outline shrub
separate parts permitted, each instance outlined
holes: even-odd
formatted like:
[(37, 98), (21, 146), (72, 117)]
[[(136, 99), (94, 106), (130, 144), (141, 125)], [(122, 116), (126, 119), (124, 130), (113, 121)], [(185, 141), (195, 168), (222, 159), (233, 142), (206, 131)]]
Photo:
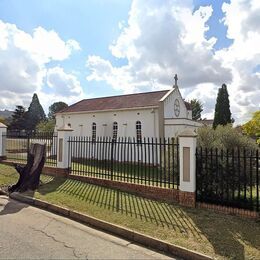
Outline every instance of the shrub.
[(211, 149), (212, 148), (222, 149), (226, 150), (227, 149), (232, 150), (232, 149), (236, 150), (238, 149), (255, 150), (258, 148), (254, 141), (254, 140), (247, 136), (242, 135), (239, 131), (239, 130), (234, 128), (230, 125), (226, 125), (226, 126), (219, 125), (215, 130), (211, 128), (207, 127), (203, 127), (198, 129), (198, 133), (197, 146), (199, 147)]
[[(225, 126), (218, 126), (215, 130), (206, 126), (198, 130), (198, 141), (197, 143), (199, 148), (197, 154), (197, 185), (198, 195), (203, 197), (206, 201), (224, 201), (231, 202), (229, 198), (233, 198), (232, 202), (236, 203), (240, 197), (244, 198), (243, 204), (251, 206), (248, 196), (254, 187), (257, 181), (257, 160), (254, 156), (258, 147), (254, 141), (254, 140), (247, 136), (242, 135), (240, 131), (234, 128), (230, 125)], [(238, 204), (239, 206), (241, 203), (241, 198)]]

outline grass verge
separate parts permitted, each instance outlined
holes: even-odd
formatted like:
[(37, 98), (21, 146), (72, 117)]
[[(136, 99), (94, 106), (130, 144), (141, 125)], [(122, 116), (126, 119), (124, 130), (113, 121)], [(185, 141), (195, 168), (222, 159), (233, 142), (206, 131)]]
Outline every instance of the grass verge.
[[(234, 216), (215, 213), (207, 210), (186, 208), (171, 204), (163, 203), (143, 198), (123, 192), (88, 184), (73, 180), (42, 175), (41, 179), (43, 183), (34, 194), (34, 197), (58, 205), (82, 212), (89, 215), (154, 237), (181, 246), (209, 255), (217, 259), (260, 259), (260, 222)], [(0, 186), (13, 183), (17, 180), (18, 176), (11, 167), (0, 164)], [(29, 191), (26, 195), (31, 195)]]

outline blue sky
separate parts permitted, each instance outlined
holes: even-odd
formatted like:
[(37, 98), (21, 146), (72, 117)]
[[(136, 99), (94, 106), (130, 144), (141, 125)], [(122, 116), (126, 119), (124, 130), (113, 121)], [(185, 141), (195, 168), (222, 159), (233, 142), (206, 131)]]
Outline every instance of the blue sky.
[[(28, 107), (33, 92), (37, 92), (46, 111), (51, 103), (62, 100), (70, 104), (82, 98), (94, 97), (163, 89), (169, 89), (173, 83), (173, 74), (179, 73), (179, 86), (185, 99), (198, 98), (203, 102), (205, 117), (212, 117), (218, 88), (223, 82), (228, 83), (233, 116), (239, 121), (248, 119), (253, 111), (259, 109), (259, 100), (255, 97), (259, 90), (259, 53), (251, 47), (257, 46), (259, 30), (253, 26), (258, 18), (253, 16), (260, 7), (256, 0), (249, 0), (246, 5), (242, 0), (211, 1), (207, 0), (186, 0), (182, 1), (172, 0), (159, 1), (129, 0), (47, 0), (43, 1), (27, 0), (0, 0), (0, 34), (8, 36), (0, 38), (0, 88), (0, 109), (13, 109), (18, 103)], [(241, 40), (249, 32), (253, 33), (248, 38), (246, 42)], [(241, 16), (232, 14), (241, 11)], [(239, 48), (243, 49), (243, 53), (238, 53)], [(242, 70), (243, 76), (239, 75)]]
[[(112, 95), (118, 92), (108, 87), (106, 83), (98, 83), (94, 82), (87, 84), (85, 77), (87, 73), (85, 66), (87, 54), (97, 54), (112, 61), (116, 66), (121, 64), (125, 61), (116, 59), (112, 56), (108, 49), (109, 44), (119, 36), (120, 31), (118, 27), (118, 23), (123, 20), (127, 21), (128, 13), (130, 9), (131, 1), (126, 0), (122, 1), (118, 0), (80, 0), (46, 0), (42, 1), (28, 0), (0, 0), (0, 18), (5, 22), (12, 23), (26, 32), (31, 34), (35, 28), (39, 26), (43, 27), (47, 30), (53, 30), (57, 32), (62, 39), (68, 39), (72, 38), (79, 42), (82, 49), (80, 52), (74, 54), (69, 60), (65, 60), (62, 64), (66, 71), (76, 71), (80, 72), (79, 79), (86, 94), (97, 95)], [(59, 62), (50, 62), (49, 67), (59, 64)], [(102, 89), (101, 93), (97, 89), (99, 84)]]
[(195, 0), (194, 3), (194, 10), (196, 10), (201, 6), (203, 6), (212, 5), (213, 9), (213, 14), (209, 19), (207, 23), (209, 27), (209, 29), (205, 36), (208, 38), (213, 37), (217, 37), (217, 41), (215, 45), (214, 44), (214, 49), (221, 49), (229, 46), (232, 42), (232, 40), (227, 38), (226, 36), (227, 28), (224, 24), (219, 22), (224, 16), (224, 14), (221, 8), (222, 8), (223, 2), (230, 3), (230, 1), (228, 0), (224, 1), (204, 0)]

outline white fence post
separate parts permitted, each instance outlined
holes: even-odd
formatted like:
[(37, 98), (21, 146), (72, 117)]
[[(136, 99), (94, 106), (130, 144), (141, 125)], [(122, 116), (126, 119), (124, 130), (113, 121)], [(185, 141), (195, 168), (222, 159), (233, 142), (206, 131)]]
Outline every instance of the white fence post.
[(179, 144), (180, 172), (180, 192), (179, 196), (180, 204), (188, 206), (195, 207), (196, 203), (196, 140), (197, 134), (192, 131), (188, 129), (184, 131), (179, 135)]
[(70, 137), (73, 130), (70, 127), (66, 126), (61, 127), (63, 128), (57, 129), (58, 135), (57, 154), (57, 167), (60, 168), (64, 169), (68, 168), (69, 164), (69, 157), (68, 159), (69, 151), (69, 142), (68, 144), (69, 137)]
[(7, 126), (0, 122), (0, 158), (4, 158), (6, 155), (6, 136)]

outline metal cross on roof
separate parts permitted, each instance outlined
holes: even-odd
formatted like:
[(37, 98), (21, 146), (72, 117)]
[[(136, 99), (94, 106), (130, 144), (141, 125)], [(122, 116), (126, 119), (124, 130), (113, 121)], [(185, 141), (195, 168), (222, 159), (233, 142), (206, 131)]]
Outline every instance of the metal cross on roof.
[(176, 73), (174, 77), (175, 82), (175, 86), (177, 86), (178, 77)]

